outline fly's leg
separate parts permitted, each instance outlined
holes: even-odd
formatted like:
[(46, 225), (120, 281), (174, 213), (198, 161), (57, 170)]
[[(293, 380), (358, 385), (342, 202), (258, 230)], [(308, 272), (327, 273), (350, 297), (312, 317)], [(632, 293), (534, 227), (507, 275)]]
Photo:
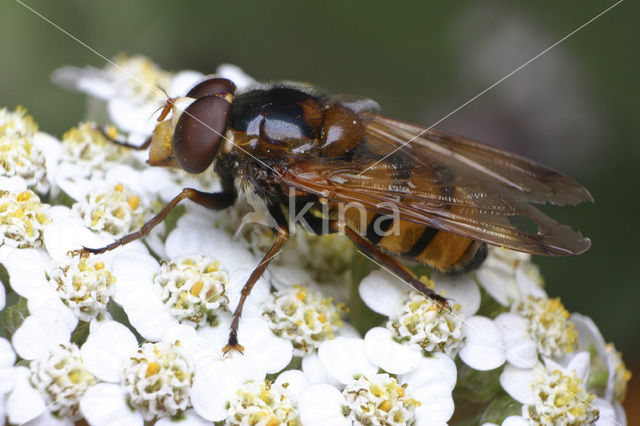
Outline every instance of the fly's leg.
[(177, 205), (181, 201), (185, 199), (191, 200), (205, 207), (215, 210), (221, 210), (230, 207), (235, 202), (236, 196), (236, 192), (230, 192), (208, 193), (189, 188), (184, 188), (180, 194), (172, 199), (160, 212), (143, 225), (139, 231), (127, 235), (103, 247), (97, 248), (90, 248), (84, 247), (73, 252), (79, 254), (83, 257), (87, 257), (90, 254), (100, 254), (112, 250), (142, 237), (147, 234), (158, 224), (163, 221), (166, 217)]
[(147, 149), (150, 145), (152, 141), (152, 136), (148, 137), (143, 144), (139, 145), (132, 144), (128, 142), (113, 138), (113, 137), (109, 136), (103, 126), (96, 126), (96, 128), (101, 134), (104, 138), (113, 143), (117, 145), (133, 149), (134, 150), (143, 150)]
[[(357, 247), (363, 254), (386, 267), (404, 281), (433, 301), (441, 308), (450, 310), (449, 304), (447, 300), (434, 291), (428, 288), (407, 268), (402, 264), (393, 256), (383, 252), (370, 242), (365, 239), (353, 230), (345, 226), (343, 230), (345, 234)], [(341, 227), (336, 220), (330, 225), (337, 230)]]
[(242, 289), (240, 300), (233, 314), (233, 319), (230, 327), (230, 331), (227, 345), (223, 349), (224, 353), (234, 350), (241, 352), (245, 349), (239, 344), (237, 336), (239, 326), (239, 322), (242, 312), (244, 304), (252, 289), (257, 281), (262, 275), (274, 256), (277, 255), (280, 249), (289, 236), (289, 230), (285, 227), (280, 227), (277, 231), (278, 235), (276, 240), (272, 246), (252, 273)]

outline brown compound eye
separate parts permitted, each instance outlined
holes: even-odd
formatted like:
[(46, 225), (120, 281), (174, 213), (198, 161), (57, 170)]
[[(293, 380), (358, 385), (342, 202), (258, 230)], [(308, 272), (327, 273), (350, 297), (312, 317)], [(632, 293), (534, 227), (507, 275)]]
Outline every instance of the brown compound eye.
[(185, 96), (197, 99), (206, 96), (234, 94), (236, 90), (235, 84), (230, 80), (223, 78), (211, 78), (200, 83), (195, 86)]
[(177, 162), (186, 172), (195, 174), (200, 173), (207, 169), (212, 163), (224, 137), (227, 125), (231, 104), (222, 98), (214, 96), (206, 96), (198, 99), (188, 106), (181, 115), (176, 126), (173, 137), (173, 151)]

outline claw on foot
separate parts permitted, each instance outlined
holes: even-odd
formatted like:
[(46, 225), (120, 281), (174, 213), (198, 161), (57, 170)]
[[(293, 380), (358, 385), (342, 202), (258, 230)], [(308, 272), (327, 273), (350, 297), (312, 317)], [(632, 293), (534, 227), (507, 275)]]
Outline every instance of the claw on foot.
[(435, 298), (433, 299), (440, 308), (440, 310), (444, 310), (443, 309), (448, 311), (451, 312), (451, 308), (446, 298)]
[(232, 351), (236, 351), (242, 354), (245, 349), (244, 346), (243, 346), (236, 342), (237, 343), (228, 343), (228, 344), (224, 346), (222, 350), (224, 355), (226, 355)]
[(83, 258), (88, 258), (90, 254), (94, 253), (92, 249), (85, 247), (80, 248), (82, 249), (78, 249), (71, 251), (72, 255), (78, 255), (82, 257)]

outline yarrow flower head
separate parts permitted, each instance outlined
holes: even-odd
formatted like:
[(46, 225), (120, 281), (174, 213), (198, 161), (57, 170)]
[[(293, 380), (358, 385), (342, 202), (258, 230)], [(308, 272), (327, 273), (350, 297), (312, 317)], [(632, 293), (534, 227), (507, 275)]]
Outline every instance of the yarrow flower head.
[(63, 343), (52, 349), (46, 357), (34, 360), (30, 363), (31, 375), (30, 382), (42, 395), (51, 412), (56, 416), (79, 419), (79, 401), (89, 387), (93, 386), (96, 382), (95, 376), (89, 372), (85, 366), (78, 347), (71, 343)]
[(409, 342), (414, 348), (422, 350), (426, 354), (434, 352), (442, 352), (449, 356), (453, 356), (462, 345), (464, 341), (463, 327), (464, 317), (460, 312), (460, 305), (454, 305), (451, 310), (443, 308), (431, 299), (416, 292), (411, 292), (400, 310), (389, 317), (386, 327), (394, 333), (395, 340)]
[(20, 106), (14, 111), (10, 111), (6, 108), (0, 108), (0, 136), (22, 135), (32, 137), (38, 131), (38, 127), (32, 116), (28, 115), (26, 109)]
[[(103, 134), (94, 123), (88, 122), (84, 122), (66, 132), (62, 137), (63, 153), (67, 161), (79, 164), (93, 172), (97, 169), (104, 171), (108, 167), (110, 162), (116, 162), (121, 163), (126, 162), (127, 158), (132, 151), (128, 148), (114, 143), (106, 139)], [(109, 126), (104, 130), (108, 136), (114, 139), (118, 137), (118, 132), (114, 126)]]
[(33, 143), (38, 128), (32, 117), (27, 114), (25, 109), (19, 107), (16, 111), (10, 112), (5, 108), (0, 109), (0, 175), (8, 177), (18, 176), (24, 179), (28, 187), (33, 188), (42, 193), (47, 191), (49, 187), (45, 158), (43, 152)]
[(288, 383), (271, 383), (268, 379), (263, 382), (248, 382), (236, 391), (235, 398), (229, 402), (228, 417), (224, 423), (228, 425), (262, 425), (269, 426), (280, 425), (297, 426), (302, 425), (299, 416), (297, 400), (291, 398), (287, 391)]
[(585, 391), (584, 386), (581, 379), (577, 377), (575, 371), (572, 376), (559, 370), (552, 371), (542, 368), (537, 368), (533, 389), (534, 400), (529, 404), (523, 405), (523, 417), (534, 424), (561, 424), (569, 426), (576, 426), (593, 423), (598, 419), (599, 413), (596, 407), (590, 403), (597, 397)]
[(73, 205), (73, 209), (81, 216), (87, 227), (96, 231), (105, 231), (118, 238), (139, 229), (144, 223), (145, 218), (150, 209), (139, 195), (121, 182), (113, 186), (85, 194), (84, 198)]
[(48, 205), (41, 203), (39, 198), (32, 190), (25, 190), (20, 192), (6, 191), (0, 191), (0, 241), (21, 248), (35, 248), (43, 246), (43, 233), (44, 227), (49, 221), (46, 211)]
[(294, 355), (303, 356), (310, 353), (316, 349), (322, 341), (334, 338), (334, 334), (343, 324), (340, 318), (340, 313), (346, 310), (345, 304), (333, 305), (331, 298), (323, 298), (321, 294), (299, 285), (270, 294), (263, 306), (264, 315), (269, 321), (269, 326), (276, 335), (291, 340), (294, 348)]
[(226, 291), (229, 284), (229, 276), (226, 270), (222, 268), (219, 261), (215, 261), (201, 255), (183, 257), (162, 264), (160, 270), (154, 279), (154, 286), (162, 301), (174, 317), (183, 323), (187, 322), (197, 326), (216, 323), (216, 313), (229, 310), (228, 305), (229, 301)]
[(351, 270), (353, 259), (357, 252), (349, 239), (345, 236), (338, 233), (320, 236), (298, 229), (291, 243), (295, 248), (290, 251), (292, 257), (282, 256), (280, 264), (294, 264), (300, 266), (310, 273), (313, 279), (322, 284), (330, 284), (338, 282), (346, 282), (350, 277), (346, 276)]
[(573, 322), (569, 320), (569, 313), (562, 304), (559, 298), (535, 298), (530, 296), (517, 303), (512, 306), (512, 312), (519, 314), (528, 320), (528, 330), (529, 334), (537, 344), (538, 353), (543, 356), (548, 357), (559, 357), (567, 353), (574, 351), (577, 347), (577, 332), (574, 328)]
[(115, 86), (121, 91), (119, 95), (125, 95), (149, 101), (157, 99), (163, 99), (162, 91), (156, 89), (157, 87), (168, 88), (171, 82), (172, 74), (162, 69), (148, 58), (141, 55), (135, 55), (119, 54), (114, 59), (112, 64), (107, 65), (105, 70), (115, 81)]
[(412, 398), (406, 391), (406, 384), (400, 385), (396, 379), (386, 374), (378, 374), (370, 377), (362, 377), (347, 385), (342, 393), (346, 401), (345, 414), (350, 415), (358, 424), (377, 425), (402, 425), (411, 424), (415, 419), (415, 410), (422, 404), (417, 400)]
[(165, 416), (173, 416), (185, 410), (189, 403), (189, 397), (194, 375), (194, 365), (178, 344), (146, 343), (141, 346), (137, 352), (129, 357), (124, 368), (122, 380), (123, 387), (128, 396), (129, 403), (139, 411), (146, 421)]
[(76, 256), (70, 256), (67, 261), (59, 265), (48, 274), (49, 281), (54, 287), (65, 305), (67, 305), (80, 320), (89, 321), (105, 311), (108, 303), (115, 290), (114, 286), (115, 278), (105, 266), (104, 262), (93, 257), (87, 258)]

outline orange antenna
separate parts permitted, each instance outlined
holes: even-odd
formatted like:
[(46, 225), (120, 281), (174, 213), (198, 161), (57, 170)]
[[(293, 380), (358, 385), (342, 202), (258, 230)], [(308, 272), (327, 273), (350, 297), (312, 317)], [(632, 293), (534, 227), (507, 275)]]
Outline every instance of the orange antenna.
[[(174, 100), (175, 98), (168, 97), (166, 101), (164, 106), (162, 107), (162, 111), (158, 117), (156, 122), (161, 122), (165, 120), (174, 104)], [(158, 110), (160, 109), (159, 107)]]

